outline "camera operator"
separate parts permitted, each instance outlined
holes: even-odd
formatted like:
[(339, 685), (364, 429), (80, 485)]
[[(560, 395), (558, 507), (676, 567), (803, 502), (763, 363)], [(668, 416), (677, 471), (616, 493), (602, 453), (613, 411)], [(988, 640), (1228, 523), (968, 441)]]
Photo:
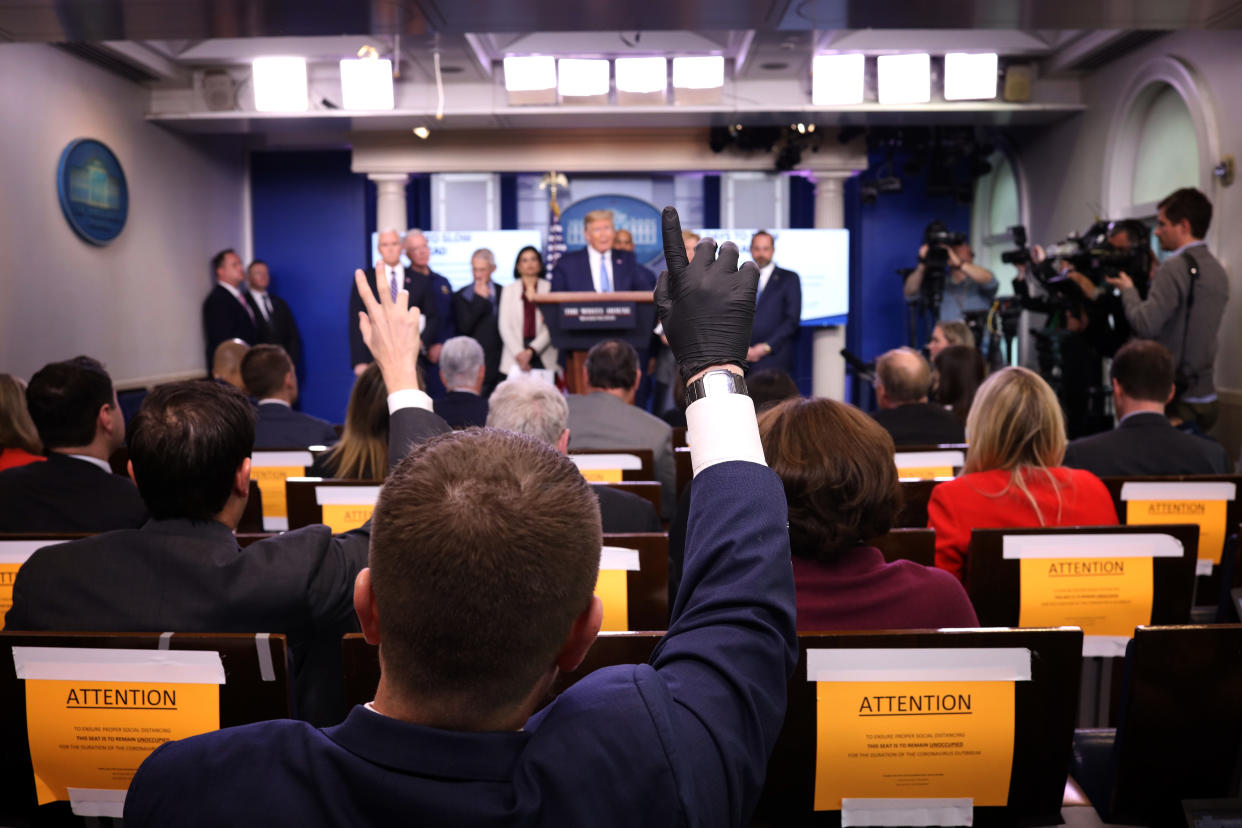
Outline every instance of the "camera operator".
[(985, 311), (990, 308), (999, 286), (992, 272), (973, 263), (973, 252), (964, 235), (949, 233), (943, 222), (934, 221), (926, 228), (924, 240), (918, 251), (918, 265), (905, 277), (904, 294), (909, 302), (924, 298), (928, 309), (939, 309), (937, 320), (942, 321), (962, 320), (967, 311)]
[(1153, 275), (1147, 297), (1143, 300), (1131, 277), (1125, 271), (1106, 280), (1120, 290), (1126, 318), (1136, 337), (1155, 339), (1171, 351), (1176, 367), (1175, 396), (1166, 409), (1171, 421), (1179, 419), (1206, 432), (1215, 423), (1219, 409), (1213, 375), (1219, 327), (1228, 297), (1228, 277), (1223, 267), (1207, 249), (1203, 240), (1210, 224), (1213, 209), (1209, 200), (1195, 188), (1181, 188), (1160, 202), (1155, 234), (1162, 249), (1171, 253)]

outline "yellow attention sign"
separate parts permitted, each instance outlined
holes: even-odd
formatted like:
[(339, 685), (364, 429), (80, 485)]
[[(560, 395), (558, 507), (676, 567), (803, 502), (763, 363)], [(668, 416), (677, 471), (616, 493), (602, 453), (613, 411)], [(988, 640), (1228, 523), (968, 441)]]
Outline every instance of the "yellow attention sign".
[(1151, 623), (1153, 587), (1153, 559), (1149, 557), (1055, 558), (1028, 557), (1020, 559), (1020, 594), (1019, 627), (1036, 627), (1069, 625), (1082, 627), (1085, 635), (1132, 637), (1135, 626)]
[(817, 681), (817, 750), (814, 810), (841, 810), (843, 798), (971, 798), (976, 806), (1005, 806), (1008, 801), (1014, 738), (1014, 681)]
[(588, 482), (598, 482), (603, 483), (622, 482), (623, 478), (623, 471), (620, 469), (609, 469), (587, 468), (580, 471)]
[(1223, 500), (1127, 500), (1126, 524), (1197, 524), (1200, 528), (1198, 554), (1199, 560), (1209, 560), (1218, 565), (1222, 557), (1226, 534), (1226, 519), (1228, 502)]
[(324, 524), (330, 527), (335, 534), (343, 533), (362, 526), (371, 516), (374, 510), (374, 504), (356, 504), (352, 505), (330, 504), (325, 504), (321, 506)]
[(17, 563), (0, 563), (0, 629), (4, 629), (4, 616), (13, 605), (13, 589), (16, 576), (21, 564)]
[(286, 479), (291, 476), (295, 477), (304, 475), (306, 470), (303, 466), (258, 466), (251, 466), (251, 478), (256, 481), (261, 494), (264, 517), (287, 517)]
[(125, 791), (142, 760), (163, 743), (219, 729), (219, 684), (45, 680), (26, 680), (26, 703), (29, 743), (39, 805), (70, 799), (68, 787)]
[(603, 620), (601, 629), (605, 631), (628, 631), (628, 579), (626, 570), (606, 570), (600, 569), (595, 593), (603, 602)]
[(897, 470), (899, 478), (926, 480), (941, 478), (953, 478), (953, 468), (950, 466), (935, 466), (933, 467), (901, 467)]

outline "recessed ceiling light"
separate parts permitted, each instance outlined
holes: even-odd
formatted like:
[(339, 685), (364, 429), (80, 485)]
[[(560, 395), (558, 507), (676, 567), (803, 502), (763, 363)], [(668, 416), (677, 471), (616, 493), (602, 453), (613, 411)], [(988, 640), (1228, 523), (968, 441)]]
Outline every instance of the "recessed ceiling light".
[(308, 105), (306, 59), (301, 57), (260, 57), (252, 60), (252, 75), (256, 110), (263, 112), (288, 112), (307, 111)]
[(878, 72), (878, 99), (881, 104), (896, 105), (926, 103), (930, 101), (930, 56), (926, 53), (882, 55), (877, 58)]

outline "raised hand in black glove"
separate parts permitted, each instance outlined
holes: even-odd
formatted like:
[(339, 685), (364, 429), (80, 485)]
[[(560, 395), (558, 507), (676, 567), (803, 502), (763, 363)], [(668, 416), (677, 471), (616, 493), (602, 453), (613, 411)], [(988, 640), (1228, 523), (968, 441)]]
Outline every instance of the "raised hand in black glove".
[(714, 239), (706, 238), (698, 242), (692, 262), (687, 260), (678, 213), (673, 207), (665, 207), (662, 214), (663, 247), (668, 269), (660, 274), (654, 294), (658, 315), (684, 381), (713, 366), (734, 365), (745, 371), (748, 366), (746, 359), (755, 309), (759, 272), (753, 261), (738, 267), (739, 249), (733, 242), (726, 242), (717, 249)]

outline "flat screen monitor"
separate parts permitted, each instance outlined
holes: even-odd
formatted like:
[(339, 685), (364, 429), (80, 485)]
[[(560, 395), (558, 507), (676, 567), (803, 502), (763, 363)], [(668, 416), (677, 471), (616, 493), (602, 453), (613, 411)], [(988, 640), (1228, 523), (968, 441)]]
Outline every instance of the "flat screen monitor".
[[(471, 256), (477, 250), (483, 248), (491, 250), (495, 258), (496, 268), (492, 278), (496, 283), (504, 285), (512, 282), (514, 265), (518, 252), (528, 244), (543, 252), (542, 233), (538, 230), (502, 230), (498, 231), (424, 231), (431, 250), (429, 265), (432, 270), (446, 277), (455, 292), (472, 283)], [(378, 233), (373, 233), (371, 239), (372, 266), (380, 261), (377, 248)], [(408, 267), (410, 261), (403, 254), (402, 261)]]

